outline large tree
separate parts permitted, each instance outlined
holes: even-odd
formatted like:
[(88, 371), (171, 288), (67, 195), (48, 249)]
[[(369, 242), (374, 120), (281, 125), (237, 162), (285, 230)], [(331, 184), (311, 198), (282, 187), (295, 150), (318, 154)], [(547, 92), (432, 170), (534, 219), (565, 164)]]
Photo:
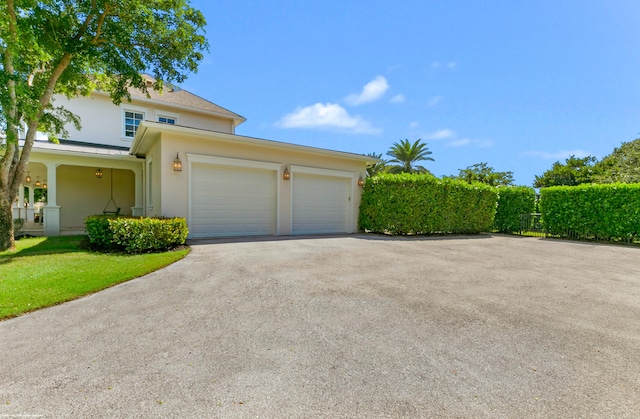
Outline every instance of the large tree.
[(595, 165), (595, 174), (593, 177), (594, 182), (601, 183), (640, 183), (640, 138), (636, 140), (624, 143), (619, 147), (615, 148), (611, 154), (605, 157)]
[(412, 145), (407, 139), (394, 144), (386, 154), (393, 158), (387, 162), (396, 164), (392, 165), (388, 165), (387, 170), (392, 173), (430, 173), (426, 168), (415, 163), (423, 161), (435, 161), (431, 156), (432, 152), (428, 148), (426, 143), (422, 143), (421, 139), (416, 140)]
[(554, 186), (573, 186), (585, 183), (591, 183), (594, 174), (596, 158), (592, 156), (580, 158), (571, 155), (564, 163), (556, 162), (552, 166), (552, 168), (546, 171), (540, 176), (535, 175), (534, 187), (538, 188)]
[(201, 12), (191, 7), (189, 0), (0, 0), (0, 130), (4, 132), (2, 141), (0, 167), (0, 251), (14, 246), (11, 206), (23, 178), (37, 131), (47, 132), (52, 138), (65, 133), (65, 124), (73, 123), (79, 127), (79, 119), (63, 108), (55, 106), (52, 100), (55, 94), (63, 94), (69, 97), (88, 94), (95, 89), (108, 92), (116, 105), (124, 98), (129, 99), (128, 88), (136, 88), (146, 92), (147, 86), (141, 73), (146, 72), (155, 76), (154, 89), (161, 90), (165, 82), (182, 82), (188, 73), (195, 72), (208, 46), (204, 34), (205, 20)]
[(482, 162), (468, 167), (465, 169), (459, 169), (459, 176), (453, 176), (453, 178), (464, 180), (469, 183), (478, 182), (490, 185), (491, 186), (509, 186), (514, 184), (513, 176), (513, 172), (509, 171), (505, 172), (499, 172), (485, 162)]

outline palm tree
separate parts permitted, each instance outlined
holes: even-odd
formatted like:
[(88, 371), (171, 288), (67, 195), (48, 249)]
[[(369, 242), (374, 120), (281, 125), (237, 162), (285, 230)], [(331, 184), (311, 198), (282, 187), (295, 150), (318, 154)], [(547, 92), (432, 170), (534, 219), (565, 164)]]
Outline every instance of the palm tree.
[(387, 153), (388, 156), (394, 157), (388, 163), (399, 163), (396, 165), (388, 166), (388, 171), (392, 173), (430, 173), (427, 169), (419, 165), (414, 164), (421, 161), (434, 161), (433, 157), (429, 157), (432, 153), (428, 148), (426, 143), (422, 143), (420, 138), (412, 144), (406, 139), (393, 145)]
[(371, 165), (366, 168), (367, 172), (367, 176), (370, 177), (374, 176), (385, 171), (386, 165), (387, 162), (382, 158), (382, 154), (377, 154), (374, 152), (365, 154), (366, 156), (371, 157), (382, 160), (381, 162), (375, 163)]

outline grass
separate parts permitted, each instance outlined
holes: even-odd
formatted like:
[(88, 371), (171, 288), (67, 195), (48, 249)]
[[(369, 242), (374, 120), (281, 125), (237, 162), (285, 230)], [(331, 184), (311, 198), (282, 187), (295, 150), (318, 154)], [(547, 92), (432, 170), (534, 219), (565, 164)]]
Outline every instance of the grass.
[(117, 284), (146, 274), (171, 264), (185, 257), (190, 249), (183, 249), (179, 251), (136, 255), (98, 253), (82, 249), (80, 245), (85, 236), (60, 236), (58, 237), (43, 237), (23, 239), (16, 241), (16, 250), (0, 252), (0, 320), (12, 317), (38, 309), (58, 304), (91, 294)]

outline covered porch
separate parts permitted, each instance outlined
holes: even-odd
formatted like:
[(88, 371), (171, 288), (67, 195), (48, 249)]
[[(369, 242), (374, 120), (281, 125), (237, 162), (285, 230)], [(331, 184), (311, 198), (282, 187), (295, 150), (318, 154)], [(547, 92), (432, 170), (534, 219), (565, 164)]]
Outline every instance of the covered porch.
[(143, 176), (144, 161), (128, 154), (128, 148), (100, 147), (70, 142), (55, 144), (37, 141), (32, 151), (27, 173), (13, 207), (13, 218), (23, 220), (22, 232), (31, 235), (45, 235), (49, 236), (73, 234), (81, 234), (85, 232), (84, 222), (87, 216), (106, 212), (138, 216), (145, 215), (144, 205)]

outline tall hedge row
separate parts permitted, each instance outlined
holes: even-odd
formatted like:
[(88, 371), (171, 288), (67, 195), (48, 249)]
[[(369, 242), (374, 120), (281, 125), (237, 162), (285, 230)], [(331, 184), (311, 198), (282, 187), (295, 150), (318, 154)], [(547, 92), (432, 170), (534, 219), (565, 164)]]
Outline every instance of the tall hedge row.
[(496, 211), (494, 222), (494, 229), (503, 233), (510, 233), (519, 231), (520, 227), (520, 215), (533, 213), (535, 208), (535, 189), (524, 186), (510, 186), (508, 187), (502, 187), (498, 188), (498, 205)]
[(480, 184), (471, 185), (463, 181), (448, 179), (440, 179), (427, 174), (384, 174), (366, 179), (360, 206), (359, 227), (365, 231), (395, 235), (457, 233), (478, 233), (491, 230), (495, 213), (498, 196), (495, 188)]
[(562, 186), (545, 188), (541, 189), (540, 208), (544, 225), (547, 232), (553, 235), (570, 236), (583, 239), (622, 240), (640, 240), (640, 184), (584, 184), (570, 187)]

